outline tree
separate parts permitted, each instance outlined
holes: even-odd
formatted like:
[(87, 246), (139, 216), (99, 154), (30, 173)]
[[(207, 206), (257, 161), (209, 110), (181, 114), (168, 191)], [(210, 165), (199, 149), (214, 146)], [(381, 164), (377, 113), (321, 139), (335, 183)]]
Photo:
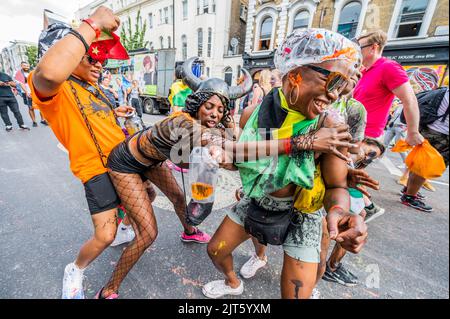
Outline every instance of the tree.
[(131, 19), (132, 18), (128, 17), (127, 29), (126, 31), (124, 26), (121, 31), (121, 41), (124, 46), (128, 51), (133, 50), (146, 48), (150, 42), (144, 40), (147, 27), (146, 20), (142, 26), (142, 20), (140, 14), (140, 9), (137, 14), (134, 33), (132, 27)]
[(38, 50), (37, 46), (28, 46), (25, 53), (28, 59), (28, 63), (29, 63), (31, 68), (34, 68), (37, 64), (37, 54)]

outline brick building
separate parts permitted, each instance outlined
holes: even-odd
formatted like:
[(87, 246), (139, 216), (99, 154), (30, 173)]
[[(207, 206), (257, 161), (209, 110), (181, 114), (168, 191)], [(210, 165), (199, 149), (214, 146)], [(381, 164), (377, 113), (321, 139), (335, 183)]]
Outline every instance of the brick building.
[(367, 31), (382, 29), (388, 34), (389, 41), (385, 51), (384, 55), (398, 61), (407, 69), (422, 67), (434, 70), (441, 82), (444, 75), (448, 74), (449, 21), (449, 0), (301, 0), (249, 0), (248, 8), (247, 29), (244, 58), (244, 67), (249, 68), (255, 73), (264, 68), (273, 68), (273, 52), (291, 31), (298, 28), (317, 27), (324, 28), (339, 32), (349, 38), (356, 37)]

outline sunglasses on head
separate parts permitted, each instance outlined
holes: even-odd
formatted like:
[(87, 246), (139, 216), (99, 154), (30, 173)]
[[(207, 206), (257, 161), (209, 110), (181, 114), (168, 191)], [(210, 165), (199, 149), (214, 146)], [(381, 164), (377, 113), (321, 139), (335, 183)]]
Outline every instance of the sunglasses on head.
[(327, 79), (325, 87), (328, 93), (331, 93), (336, 90), (340, 93), (344, 90), (348, 83), (348, 79), (345, 76), (338, 72), (333, 72), (323, 68), (317, 66), (306, 64), (308, 65), (303, 65), (306, 67), (327, 77)]
[(103, 60), (103, 61), (92, 58), (90, 55), (86, 55), (88, 63), (92, 65), (94, 65), (98, 63), (96, 62), (100, 62), (103, 68), (107, 63), (108, 61), (107, 59)]

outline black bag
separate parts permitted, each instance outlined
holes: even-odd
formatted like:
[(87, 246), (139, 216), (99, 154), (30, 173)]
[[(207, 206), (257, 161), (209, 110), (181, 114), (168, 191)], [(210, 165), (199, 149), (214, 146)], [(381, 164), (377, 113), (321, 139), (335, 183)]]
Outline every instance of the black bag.
[(186, 222), (191, 226), (197, 226), (199, 225), (211, 214), (213, 206), (214, 203), (198, 203), (191, 199), (191, 200), (187, 208), (186, 218)]
[(277, 212), (269, 211), (258, 206), (252, 198), (244, 223), (244, 227), (247, 233), (248, 233), (254, 237), (263, 245), (271, 244), (272, 245), (283, 245), (287, 237), (294, 214), (292, 214), (292, 209)]
[[(420, 113), (420, 128), (422, 129), (440, 119), (444, 122), (446, 117), (449, 113), (448, 108), (444, 115), (438, 116), (438, 111), (442, 101), (448, 89), (447, 87), (442, 87), (440, 88), (421, 92), (416, 95), (418, 101)], [(403, 111), (400, 119), (403, 124), (406, 124), (406, 119)]]

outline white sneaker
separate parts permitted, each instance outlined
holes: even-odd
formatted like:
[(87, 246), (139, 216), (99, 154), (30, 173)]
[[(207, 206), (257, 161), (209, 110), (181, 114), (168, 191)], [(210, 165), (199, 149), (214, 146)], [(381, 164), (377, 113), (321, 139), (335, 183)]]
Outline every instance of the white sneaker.
[(124, 225), (122, 221), (118, 228), (117, 233), (115, 239), (111, 245), (109, 246), (113, 247), (126, 243), (130, 242), (135, 238), (135, 234), (133, 229), (131, 225), (129, 226)]
[(248, 279), (253, 277), (259, 269), (265, 267), (267, 263), (267, 256), (265, 256), (264, 260), (262, 260), (255, 254), (243, 265), (240, 271), (240, 275), (241, 274), (243, 278)]
[(311, 295), (309, 299), (320, 299), (321, 295), (320, 291), (316, 288), (314, 288)]
[(74, 263), (71, 263), (66, 266), (64, 273), (62, 293), (62, 299), (85, 299), (83, 285), (83, 271), (77, 268)]
[(240, 295), (243, 293), (244, 289), (244, 285), (242, 281), (241, 282), (240, 286), (236, 288), (231, 288), (230, 286), (226, 285), (224, 280), (217, 280), (219, 281), (214, 281), (210, 282), (203, 286), (202, 291), (205, 296), (209, 298), (215, 299), (220, 298), (226, 295)]

